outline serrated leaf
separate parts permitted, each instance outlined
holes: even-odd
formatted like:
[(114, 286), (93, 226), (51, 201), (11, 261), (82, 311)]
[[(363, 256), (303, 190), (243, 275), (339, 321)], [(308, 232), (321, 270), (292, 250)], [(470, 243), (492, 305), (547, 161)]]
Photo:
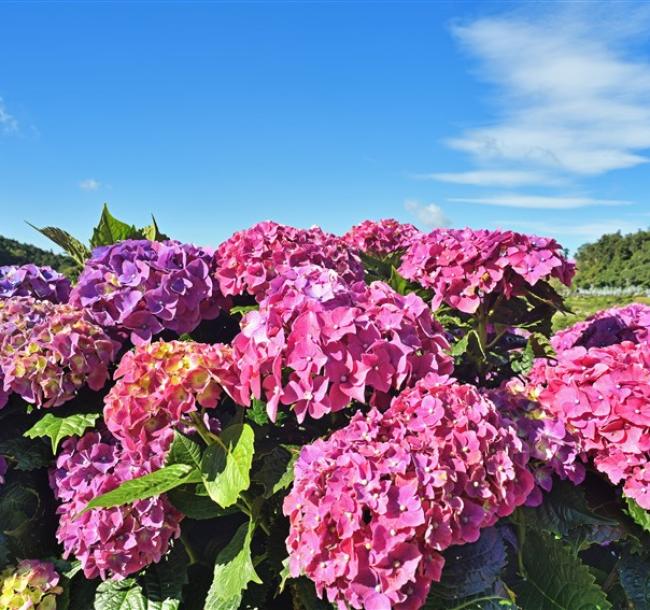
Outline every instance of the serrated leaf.
[(83, 268), (86, 260), (90, 257), (90, 252), (86, 246), (64, 230), (54, 227), (44, 227), (40, 228), (28, 222), (27, 224), (45, 236), (66, 251), (79, 267)]
[(261, 400), (252, 398), (250, 407), (245, 412), (246, 417), (258, 425), (261, 426), (271, 423), (266, 409), (266, 403)]
[(111, 245), (122, 240), (134, 238), (143, 238), (142, 232), (138, 231), (135, 226), (127, 224), (119, 220), (110, 214), (107, 204), (105, 202), (102, 212), (99, 223), (93, 230), (93, 234), (90, 243), (92, 247)]
[(147, 602), (147, 610), (178, 610), (181, 604), (183, 587), (187, 582), (188, 558), (182, 544), (176, 544), (159, 563), (150, 565), (146, 570), (142, 579), (144, 591)]
[(142, 588), (134, 578), (129, 578), (121, 581), (113, 580), (108, 580), (101, 583), (97, 588), (94, 606), (95, 610), (147, 610), (147, 605), (146, 600), (143, 594)]
[(261, 466), (254, 475), (253, 479), (265, 488), (264, 497), (268, 498), (283, 489), (289, 486), (293, 480), (293, 466), (297, 458), (297, 454), (293, 454), (282, 447), (275, 447), (270, 453), (263, 458)]
[(87, 428), (93, 427), (100, 416), (98, 413), (82, 414), (77, 414), (64, 417), (59, 417), (48, 413), (31, 428), (24, 433), (25, 437), (34, 439), (35, 438), (46, 437), (51, 439), (52, 453), (56, 453), (59, 443), (66, 438), (72, 436), (81, 436)]
[(203, 454), (201, 469), (205, 486), (211, 498), (223, 508), (227, 508), (236, 502), (241, 492), (249, 488), (250, 484), (250, 473), (254, 451), (254, 432), (248, 424), (235, 424), (225, 429), (220, 435), (220, 439), (223, 446), (218, 444), (210, 445)]
[(254, 527), (253, 523), (245, 523), (239, 527), (230, 543), (218, 554), (215, 564), (213, 580), (205, 602), (205, 610), (238, 610), (244, 592), (250, 582), (261, 584), (261, 580), (255, 570), (251, 556), (251, 543)]
[(618, 564), (619, 580), (628, 599), (632, 603), (635, 610), (650, 610), (650, 560), (625, 553), (621, 558)]
[(239, 314), (239, 315), (243, 316), (247, 313), (259, 310), (259, 304), (251, 304), (253, 305), (248, 305), (234, 306), (230, 308), (229, 313), (231, 315)]
[(185, 464), (200, 470), (202, 452), (202, 448), (198, 443), (181, 433), (176, 431), (166, 459), (166, 465), (181, 464)]
[(200, 520), (210, 519), (223, 516), (237, 512), (238, 508), (234, 507), (226, 509), (222, 508), (210, 498), (202, 483), (179, 486), (168, 492), (167, 496), (172, 505), (191, 519)]
[(650, 512), (642, 508), (634, 499), (626, 497), (625, 499), (627, 506), (627, 512), (630, 516), (641, 528), (650, 533)]
[(49, 466), (52, 458), (50, 451), (45, 443), (41, 441), (34, 442), (24, 437), (16, 437), (0, 441), (0, 455), (3, 455), (13, 462), (13, 468), (23, 471), (30, 471), (35, 470)]
[(107, 508), (132, 503), (138, 500), (160, 495), (174, 488), (187, 483), (200, 481), (200, 473), (191, 466), (184, 464), (173, 464), (143, 476), (126, 481), (117, 488), (95, 498), (89, 502), (80, 514), (96, 508)]
[(513, 588), (517, 596), (517, 602), (523, 609), (548, 610), (611, 610), (611, 605), (602, 589), (596, 585), (594, 576), (578, 556), (567, 549), (562, 542), (549, 535), (527, 528), (521, 551), (521, 559), (525, 572)]

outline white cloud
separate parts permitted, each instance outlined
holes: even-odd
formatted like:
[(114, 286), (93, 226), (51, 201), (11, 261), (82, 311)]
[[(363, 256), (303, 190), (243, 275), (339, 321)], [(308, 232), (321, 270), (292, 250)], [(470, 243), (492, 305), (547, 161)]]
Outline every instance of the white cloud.
[(101, 186), (100, 182), (93, 178), (89, 178), (81, 181), (79, 184), (79, 189), (86, 191), (94, 191), (98, 190)]
[(434, 173), (414, 176), (417, 178), (459, 184), (481, 186), (516, 187), (527, 185), (539, 184), (543, 185), (560, 184), (562, 180), (552, 177), (547, 174), (536, 171), (514, 170), (478, 170), (452, 173)]
[(541, 235), (549, 235), (564, 236), (578, 238), (585, 241), (592, 241), (600, 238), (603, 234), (619, 232), (626, 233), (633, 232), (643, 227), (642, 224), (618, 219), (614, 219), (589, 223), (575, 224), (569, 224), (528, 221), (516, 221), (506, 220), (498, 221), (493, 223), (496, 227), (529, 230)]
[(5, 133), (13, 133), (17, 132), (19, 127), (17, 119), (7, 111), (6, 107), (2, 98), (0, 98), (0, 129)]
[[(625, 32), (603, 26), (602, 19), (591, 18), (587, 12), (573, 9), (559, 14), (537, 13), (533, 20), (519, 15), (482, 19), (454, 28), (454, 34), (467, 50), (479, 60), (479, 76), (495, 85), (501, 115), (489, 125), (470, 129), (447, 141), (451, 147), (471, 154), (480, 162), (509, 167), (541, 168), (576, 175), (594, 175), (647, 162), (646, 150), (650, 147), (650, 63), (630, 58), (625, 52), (620, 40)], [(641, 16), (647, 23), (647, 13)], [(583, 5), (588, 12), (592, 6)]]
[(592, 206), (617, 206), (628, 205), (632, 202), (621, 200), (597, 199), (586, 197), (550, 196), (541, 196), (512, 193), (482, 197), (473, 197), (449, 198), (448, 201), (462, 203), (467, 203), (494, 206), (535, 209), (571, 209)]
[(445, 215), (442, 209), (435, 204), (422, 204), (413, 200), (407, 200), (404, 205), (405, 209), (415, 216), (418, 222), (424, 227), (429, 228), (443, 227), (449, 225), (449, 220)]

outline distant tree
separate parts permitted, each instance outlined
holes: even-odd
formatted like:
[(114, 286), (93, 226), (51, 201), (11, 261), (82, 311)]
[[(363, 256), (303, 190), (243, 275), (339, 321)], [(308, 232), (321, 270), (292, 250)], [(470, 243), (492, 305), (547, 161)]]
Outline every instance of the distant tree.
[(33, 245), (20, 242), (15, 240), (0, 236), (0, 266), (7, 265), (20, 265), (28, 263), (49, 266), (58, 271), (70, 277), (75, 276), (77, 271), (71, 258), (42, 249)]

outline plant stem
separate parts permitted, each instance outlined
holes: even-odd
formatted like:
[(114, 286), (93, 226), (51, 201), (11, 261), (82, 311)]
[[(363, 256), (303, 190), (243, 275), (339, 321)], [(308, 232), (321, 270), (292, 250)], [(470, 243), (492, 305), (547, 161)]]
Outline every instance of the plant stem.
[(193, 548), (187, 537), (184, 533), (181, 533), (180, 539), (190, 560), (190, 566), (201, 562), (196, 552)]

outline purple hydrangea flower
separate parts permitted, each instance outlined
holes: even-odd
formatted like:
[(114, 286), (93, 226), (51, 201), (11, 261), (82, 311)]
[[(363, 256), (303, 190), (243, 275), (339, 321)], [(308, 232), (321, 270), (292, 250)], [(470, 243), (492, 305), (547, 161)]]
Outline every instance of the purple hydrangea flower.
[(39, 266), (30, 264), (20, 266), (12, 265), (0, 267), (0, 299), (4, 299), (17, 296), (27, 296), (56, 303), (64, 303), (68, 301), (71, 288), (71, 283), (66, 277), (47, 266)]

